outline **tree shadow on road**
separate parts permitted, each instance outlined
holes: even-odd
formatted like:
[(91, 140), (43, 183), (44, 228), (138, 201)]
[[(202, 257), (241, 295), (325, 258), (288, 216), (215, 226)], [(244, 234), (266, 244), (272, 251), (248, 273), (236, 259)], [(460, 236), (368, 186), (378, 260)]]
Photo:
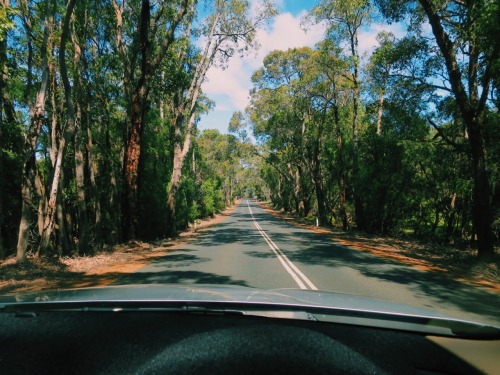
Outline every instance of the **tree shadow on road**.
[(180, 253), (176, 254), (169, 253), (168, 255), (156, 258), (151, 261), (147, 267), (152, 268), (158, 267), (163, 269), (167, 268), (188, 267), (192, 265), (210, 261), (210, 259), (189, 254)]
[(196, 244), (201, 247), (215, 247), (223, 245), (232, 244), (236, 246), (239, 244), (248, 245), (252, 245), (261, 240), (260, 235), (257, 230), (249, 233), (248, 229), (244, 228), (243, 229), (232, 227), (224, 223), (215, 227), (214, 227), (201, 234), (197, 239)]
[(180, 271), (164, 270), (166, 271), (150, 272), (138, 272), (127, 275), (114, 282), (113, 285), (140, 284), (213, 284), (230, 285), (249, 286), (244, 280), (235, 280), (228, 276), (211, 273), (195, 271)]
[(430, 297), (440, 303), (451, 304), (463, 311), (471, 312), (492, 318), (500, 324), (500, 299), (498, 294), (469, 285), (453, 279), (440, 272), (430, 270), (423, 271), (411, 266), (362, 251), (350, 249), (336, 244), (326, 235), (296, 230), (289, 234), (273, 234), (272, 238), (277, 243), (286, 243), (286, 238), (292, 236), (301, 238), (299, 250), (287, 250), (284, 246), (282, 249), (290, 260), (297, 264), (319, 265), (331, 267), (334, 273), (336, 267), (349, 267), (358, 271), (364, 276), (377, 279), (395, 284), (409, 286), (417, 296)]

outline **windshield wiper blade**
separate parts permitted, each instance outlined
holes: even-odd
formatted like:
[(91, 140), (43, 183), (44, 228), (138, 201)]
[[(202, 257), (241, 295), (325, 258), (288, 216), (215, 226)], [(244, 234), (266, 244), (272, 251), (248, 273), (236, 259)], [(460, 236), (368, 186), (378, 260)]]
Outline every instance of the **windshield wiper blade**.
[(500, 328), (462, 320), (420, 315), (405, 314), (386, 311), (377, 311), (312, 305), (294, 304), (280, 304), (260, 302), (196, 301), (191, 300), (185, 301), (181, 300), (167, 301), (159, 300), (135, 301), (121, 300), (99, 301), (92, 300), (88, 301), (59, 301), (23, 302), (0, 305), (0, 312), (14, 313), (23, 315), (47, 311), (104, 312), (160, 312), (183, 313), (206, 315), (219, 315), (250, 316), (266, 318), (314, 321), (329, 323), (354, 325), (413, 332), (424, 334), (469, 339), (494, 340), (500, 339)]

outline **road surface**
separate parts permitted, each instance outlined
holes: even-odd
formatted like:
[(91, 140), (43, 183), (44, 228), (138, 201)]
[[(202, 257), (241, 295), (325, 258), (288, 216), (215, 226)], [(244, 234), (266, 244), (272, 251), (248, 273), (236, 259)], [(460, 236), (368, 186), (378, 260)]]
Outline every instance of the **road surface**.
[(293, 226), (273, 217), (252, 200), (242, 200), (231, 216), (222, 223), (207, 229), (192, 241), (172, 249), (167, 255), (156, 260), (132, 274), (120, 280), (119, 284), (140, 283), (223, 284), (238, 285), (265, 289), (288, 288), (314, 289), (350, 293), (399, 302), (447, 313), (459, 318), (500, 325), (500, 295), (445, 278), (435, 273), (427, 272), (364, 252), (347, 248), (336, 244), (326, 236)]

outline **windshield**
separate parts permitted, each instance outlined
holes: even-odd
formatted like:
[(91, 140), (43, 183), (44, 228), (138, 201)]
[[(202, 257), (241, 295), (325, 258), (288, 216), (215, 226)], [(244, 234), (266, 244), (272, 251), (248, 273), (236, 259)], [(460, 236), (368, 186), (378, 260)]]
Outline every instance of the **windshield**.
[[(500, 326), (499, 282), (500, 188), (499, 42), (498, 5), (495, 1), (464, 2), (335, 0), (311, 2), (287, 0), (65, 1), (2, 1), (0, 8), (0, 296), (51, 290), (138, 284), (226, 286), (266, 290), (295, 289), (342, 294), (342, 307), (357, 306), (352, 296), (371, 298), (459, 319)], [(225, 293), (213, 288), (215, 297)]]

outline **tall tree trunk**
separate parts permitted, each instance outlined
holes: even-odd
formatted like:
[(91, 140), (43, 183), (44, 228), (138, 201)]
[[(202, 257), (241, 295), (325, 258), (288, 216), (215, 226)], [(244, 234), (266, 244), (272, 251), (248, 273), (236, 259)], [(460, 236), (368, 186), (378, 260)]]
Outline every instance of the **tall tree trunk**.
[[(121, 206), (118, 192), (117, 169), (121, 171), (120, 166), (115, 166), (115, 163), (112, 157), (112, 152), (109, 115), (106, 115), (106, 148), (109, 159), (107, 163), (105, 163), (105, 174), (110, 188), (105, 203), (105, 209), (109, 216), (109, 220), (106, 221), (106, 228), (105, 232), (106, 238), (106, 242), (113, 244), (117, 243), (121, 237), (120, 230), (119, 221)], [(120, 155), (120, 160), (123, 160), (123, 155)]]
[(75, 168), (75, 180), (77, 201), (78, 221), (78, 254), (81, 255), (92, 251), (89, 247), (88, 232), (88, 218), (85, 188), (85, 175), (84, 171), (85, 167), (85, 161), (83, 149), (82, 131), (81, 124), (81, 104), (77, 102), (77, 112), (75, 124), (74, 150)]
[(133, 97), (131, 119), (131, 131), (127, 146), (125, 165), (125, 177), (123, 215), (124, 213), (124, 225), (123, 232), (125, 240), (136, 238), (138, 233), (139, 219), (139, 186), (138, 182), (140, 169), (139, 170), (141, 151), (141, 142), (143, 130), (143, 121), (146, 103), (147, 89), (145, 85), (140, 84), (136, 92)]
[(176, 219), (176, 198), (178, 190), (179, 189), (182, 175), (182, 168), (187, 154), (190, 148), (191, 142), (191, 129), (194, 122), (195, 115), (193, 112), (188, 122), (189, 129), (184, 138), (184, 142), (182, 142), (182, 136), (181, 125), (182, 117), (178, 118), (176, 124), (174, 132), (174, 143), (173, 166), (172, 175), (170, 181), (167, 199), (167, 222), (169, 226), (167, 229), (167, 233), (171, 236), (175, 236), (177, 234)]
[[(492, 224), (492, 214), (490, 200), (490, 191), (484, 146), (484, 111), (488, 97), (490, 85), (492, 78), (493, 60), (486, 62), (481, 82), (481, 92), (479, 96), (478, 59), (478, 42), (473, 29), (469, 36), (468, 73), (467, 71), (468, 90), (466, 90), (463, 81), (463, 74), (455, 52), (455, 45), (442, 25), (441, 18), (434, 4), (429, 0), (419, 0), (427, 16), (438, 46), (444, 59), (451, 87), (463, 121), (466, 125), (470, 148), (470, 154), (472, 165), (472, 176), (474, 181), (472, 214), (473, 224), (477, 237), (478, 258), (492, 259), (494, 255)], [(466, 2), (468, 16), (472, 17), (472, 8), (476, 2)], [(496, 59), (500, 52), (496, 49)]]
[[(321, 164), (320, 160), (321, 146), (321, 138), (323, 134), (324, 122), (324, 118), (319, 122), (318, 131), (316, 138), (315, 143), (313, 147), (312, 163), (312, 181), (314, 185), (316, 194), (318, 213), (318, 220), (320, 226), (326, 226), (330, 224), (328, 220), (327, 210), (326, 205), (326, 199), (323, 186), (321, 172)], [(323, 113), (326, 114), (326, 107)]]
[[(335, 128), (337, 140), (337, 167), (339, 171), (338, 185), (339, 187), (339, 196), (340, 214), (342, 221), (343, 230), (348, 230), (349, 228), (348, 219), (345, 206), (346, 194), (345, 172), (344, 168), (343, 153), (343, 144), (341, 126), (338, 106), (335, 104), (334, 111), (334, 116)], [(337, 99), (334, 100), (337, 102)]]
[(354, 199), (356, 222), (358, 229), (362, 230), (366, 230), (366, 222), (362, 200), (359, 194), (359, 97), (360, 93), (359, 74), (358, 38), (356, 31), (351, 36), (351, 56), (353, 60), (353, 70), (352, 75), (353, 91), (352, 95), (353, 99), (353, 118), (352, 122), (353, 136), (353, 182), (352, 187)]
[(378, 136), (381, 136), (382, 132), (382, 121), (383, 111), (383, 107), (385, 96), (385, 91), (383, 90), (380, 96), (378, 104), (377, 123), (377, 129), (376, 131)]
[(316, 195), (318, 208), (318, 220), (320, 226), (325, 226), (329, 225), (327, 214), (326, 205), (326, 200), (324, 192), (323, 185), (321, 181), (321, 175), (320, 168), (319, 159), (318, 155), (315, 155), (315, 158), (313, 170), (313, 180), (315, 188)]
[(382, 136), (382, 121), (384, 106), (385, 95), (389, 77), (390, 69), (388, 64), (386, 64), (384, 68), (383, 84), (381, 90), (379, 99), (378, 104), (377, 123), (377, 127), (376, 132), (378, 136)]
[[(50, 35), (50, 27), (52, 15), (50, 13), (49, 4), (49, 0), (45, 0), (45, 16), (43, 34), (43, 39), (40, 53), (42, 58), (41, 73), (41, 81), (39, 89), (37, 93), (34, 107), (30, 107), (30, 125), (27, 134), (25, 135), (23, 171), (21, 192), (22, 198), (21, 218), (20, 222), (17, 246), (17, 254), (16, 258), (19, 263), (24, 262), (26, 259), (30, 228), (31, 224), (31, 213), (35, 189), (36, 161), (35, 155), (37, 143), (45, 112), (45, 104), (46, 94), (49, 78), (49, 64), (47, 48)], [(31, 57), (28, 66), (28, 80), (27, 97), (31, 88)], [(29, 41), (30, 57), (32, 52), (32, 42)], [(31, 35), (31, 29), (26, 32)]]
[[(64, 203), (60, 193), (57, 198), (56, 215), (57, 224), (58, 228), (57, 231), (58, 239), (56, 248), (58, 256), (72, 254), (73, 250), (73, 247), (69, 238), (68, 233), (68, 229), (66, 223), (66, 219), (64, 216)], [(64, 173), (61, 173), (60, 184), (60, 190), (64, 185)]]
[(66, 46), (70, 31), (69, 27), (71, 16), (73, 12), (76, 0), (69, 0), (68, 3), (62, 31), (59, 55), (60, 72), (64, 87), (66, 108), (67, 114), (66, 125), (63, 136), (59, 143), (58, 152), (56, 162), (53, 168), (52, 180), (50, 184), (49, 197), (44, 219), (43, 227), (39, 245), (36, 252), (36, 256), (46, 252), (49, 246), (51, 236), (53, 231), (56, 207), (57, 197), (59, 190), (59, 184), (61, 173), (63, 156), (66, 144), (74, 137), (75, 129), (75, 110), (72, 102), (71, 87), (68, 76), (65, 58)]
[(73, 31), (72, 38), (74, 49), (74, 85), (76, 93), (76, 108), (75, 127), (74, 142), (75, 178), (78, 218), (78, 245), (77, 250), (79, 255), (91, 253), (92, 251), (89, 247), (89, 234), (87, 206), (85, 187), (85, 167), (84, 146), (82, 124), (82, 105), (83, 99), (82, 90), (82, 80), (80, 72), (81, 67), (80, 62), (82, 51), (77, 37)]
[[(168, 226), (167, 233), (172, 236), (177, 235), (176, 220), (176, 196), (181, 182), (182, 170), (185, 158), (191, 146), (191, 140), (192, 132), (196, 117), (195, 107), (199, 97), (202, 83), (219, 47), (221, 42), (215, 42), (216, 37), (214, 33), (220, 14), (218, 14), (213, 19), (209, 36), (200, 60), (192, 77), (189, 87), (185, 96), (183, 96), (184, 88), (182, 88), (176, 96), (174, 104), (174, 117), (171, 122), (174, 128), (173, 168), (167, 196), (167, 205), (166, 214)], [(187, 35), (189, 35), (191, 27), (188, 25)], [(184, 141), (181, 140), (184, 132)], [(182, 55), (186, 51), (180, 51)]]
[(96, 249), (101, 249), (103, 240), (102, 235), (102, 217), (99, 190), (96, 183), (96, 179), (95, 175), (98, 169), (98, 165), (94, 156), (94, 150), (90, 118), (91, 109), (90, 104), (90, 97), (87, 97), (86, 123), (87, 133), (87, 157), (89, 168), (91, 189), (93, 197), (95, 218), (94, 225), (95, 225), (94, 232), (94, 242)]
[[(128, 136), (124, 173), (123, 217), (124, 215), (123, 230), (124, 239), (130, 239), (137, 236), (139, 221), (139, 189), (141, 145), (143, 126), (143, 122), (149, 90), (149, 81), (157, 70), (174, 40), (175, 33), (180, 23), (189, 12), (194, 13), (194, 1), (188, 9), (189, 0), (183, 0), (179, 5), (178, 11), (172, 19), (161, 44), (155, 52), (157, 52), (153, 60), (150, 35), (151, 9), (150, 0), (142, 0), (141, 5), (139, 32), (138, 38), (141, 52), (141, 62), (140, 75), (134, 90), (130, 90), (130, 84), (134, 71), (129, 71), (127, 56), (121, 36), (123, 8), (119, 7), (116, 0), (112, 1), (117, 21), (117, 44), (125, 68), (124, 83), (124, 90), (127, 96), (131, 94), (129, 111), (130, 119), (130, 132)], [(158, 30), (157, 23), (152, 29)]]
[(471, 147), (472, 165), (472, 171), (474, 183), (473, 192), (473, 205), (472, 209), (473, 223), (477, 236), (478, 257), (487, 259), (493, 258), (494, 254), (493, 243), (492, 220), (492, 216), (490, 200), (490, 188), (487, 170), (483, 139), (481, 134), (482, 122), (472, 120), (468, 127), (469, 131), (469, 142)]
[(150, 22), (150, 4), (148, 0), (143, 0), (141, 8), (139, 31), (139, 39), (141, 54), (141, 67), (139, 80), (132, 96), (130, 117), (130, 132), (127, 145), (125, 167), (123, 212), (124, 216), (124, 225), (123, 232), (125, 240), (136, 238), (138, 233), (139, 219), (139, 185), (138, 185), (141, 150), (141, 143), (143, 131), (143, 122), (145, 111), (146, 101), (149, 89), (148, 84), (152, 68), (149, 61), (150, 51), (149, 28)]

